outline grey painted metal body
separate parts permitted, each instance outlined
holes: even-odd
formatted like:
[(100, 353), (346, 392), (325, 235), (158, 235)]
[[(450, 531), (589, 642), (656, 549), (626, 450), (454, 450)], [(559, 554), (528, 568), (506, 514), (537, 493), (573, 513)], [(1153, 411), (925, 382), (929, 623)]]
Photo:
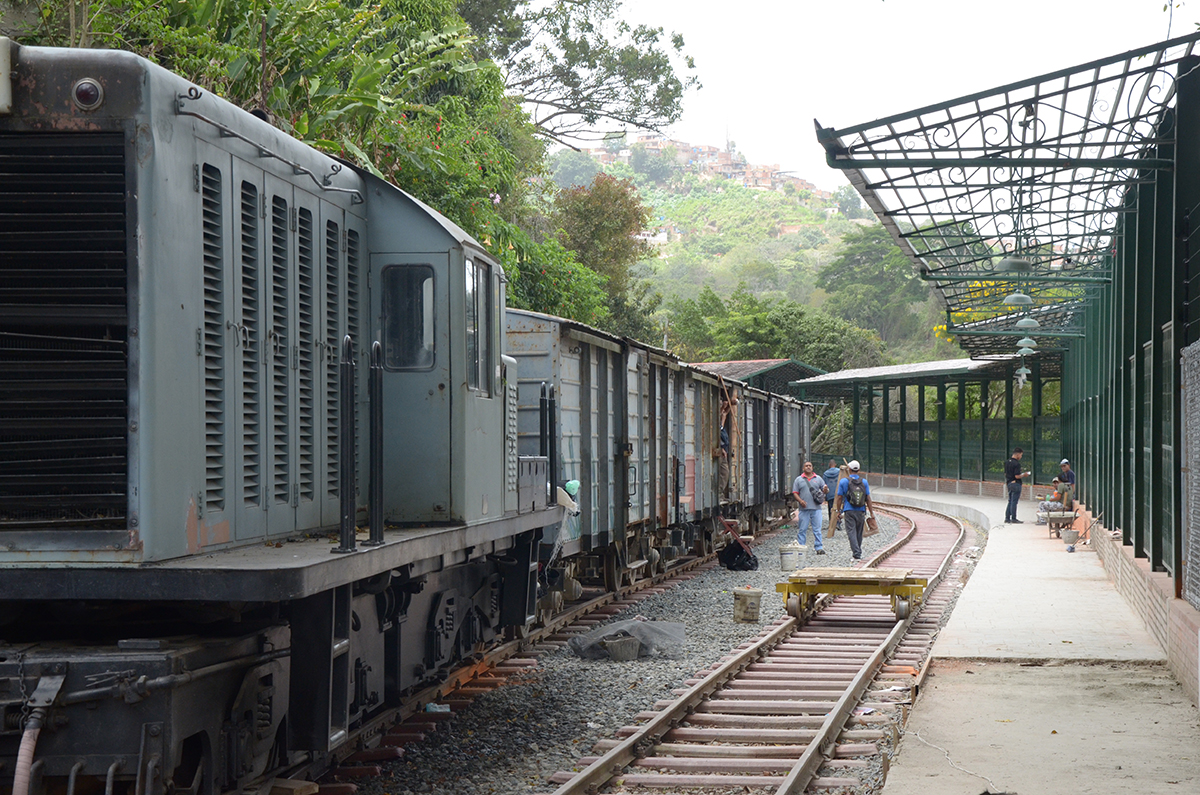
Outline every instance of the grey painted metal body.
[[(12, 775), (28, 693), (66, 672), (64, 687), (78, 696), (54, 702), (38, 756), (47, 789), (77, 774), (149, 795), (202, 780), (204, 793), (242, 790), (279, 752), (306, 751), (321, 760), (409, 690), (435, 679), (477, 648), (531, 623), (536, 599), (537, 539), (564, 514), (520, 486), (548, 478), (545, 459), (517, 457), (516, 361), (503, 356), (504, 274), (498, 263), (462, 230), (400, 190), (308, 147), (233, 105), (134, 55), (114, 51), (20, 47), (3, 42), (17, 75), (10, 114), (0, 112), (0, 151), (14, 174), (0, 189), (0, 202), (26, 230), (5, 237), (3, 305), (4, 402), (30, 429), (0, 458), (0, 618), (0, 678), (23, 680), (0, 698), (0, 776)], [(352, 544), (354, 524), (365, 525), (369, 455), (341, 453), (347, 432), (364, 452), (368, 426), (367, 353), (376, 339), (383, 348), (384, 514), (390, 523), (378, 547)], [(344, 406), (338, 390), (338, 342), (352, 339), (356, 401)], [(344, 554), (334, 555), (327, 534), (339, 527), (342, 476), (364, 486), (349, 496)], [(82, 80), (102, 88), (100, 103), (84, 108), (73, 97)], [(90, 637), (87, 645), (47, 639), (42, 622), (50, 613), (64, 637)]]

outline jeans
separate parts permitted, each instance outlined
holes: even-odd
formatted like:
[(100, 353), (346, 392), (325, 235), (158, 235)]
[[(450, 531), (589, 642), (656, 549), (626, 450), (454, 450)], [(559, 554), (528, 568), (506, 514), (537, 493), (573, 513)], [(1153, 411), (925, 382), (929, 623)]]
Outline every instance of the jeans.
[(1022, 489), (1020, 481), (1012, 481), (1007, 483), (1008, 495), (1008, 502), (1006, 510), (1005, 521), (1016, 521), (1017, 517), (1017, 509)]
[(823, 549), (823, 544), (821, 531), (822, 527), (822, 511), (820, 507), (798, 509), (797, 534), (798, 542), (802, 545), (806, 545), (807, 529), (810, 524), (812, 528), (814, 548), (818, 550)]
[(847, 509), (842, 514), (852, 553), (853, 559), (861, 559), (863, 533), (866, 517), (866, 510), (851, 510)]

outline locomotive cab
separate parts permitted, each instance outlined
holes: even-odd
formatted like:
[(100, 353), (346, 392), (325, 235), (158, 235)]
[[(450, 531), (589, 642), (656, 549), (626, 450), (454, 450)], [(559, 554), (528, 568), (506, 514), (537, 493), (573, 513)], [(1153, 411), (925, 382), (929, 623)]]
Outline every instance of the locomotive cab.
[(505, 371), (502, 366), (500, 330), (506, 283), (501, 265), (479, 247), (466, 232), (415, 199), (371, 178), (370, 288), (373, 338), (382, 342), (383, 399), (388, 418), (384, 428), (384, 516), (389, 523), (405, 525), (435, 523), (477, 524), (503, 516), (509, 488), (506, 437), (493, 429), (506, 427)]

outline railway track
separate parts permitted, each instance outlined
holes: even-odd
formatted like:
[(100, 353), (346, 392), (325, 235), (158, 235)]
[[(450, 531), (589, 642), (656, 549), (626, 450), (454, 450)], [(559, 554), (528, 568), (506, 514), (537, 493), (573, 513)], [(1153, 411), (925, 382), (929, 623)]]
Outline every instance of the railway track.
[(558, 786), (553, 795), (593, 793), (613, 784), (629, 790), (694, 788), (721, 789), (748, 787), (784, 793), (859, 787), (886, 769), (885, 747), (893, 741), (924, 676), (929, 651), (945, 610), (953, 600), (955, 570), (963, 564), (953, 556), (964, 535), (962, 524), (946, 516), (893, 505), (885, 510), (910, 525), (899, 539), (864, 565), (908, 569), (930, 581), (919, 609), (898, 622), (888, 596), (821, 596), (811, 613), (782, 619), (713, 667), (697, 674), (677, 696), (638, 716), (644, 722), (622, 728), (614, 738), (596, 743), (594, 755), (580, 759), (581, 770), (557, 772), (549, 779)]
[[(473, 663), (462, 666), (445, 679), (414, 693), (401, 705), (364, 726), (355, 740), (338, 755), (338, 765), (327, 771), (318, 759), (294, 766), (283, 772), (280, 777), (292, 779), (316, 778), (325, 781), (351, 781), (381, 775), (380, 762), (401, 758), (404, 745), (418, 742), (471, 703), (473, 699), (503, 685), (510, 677), (519, 676), (535, 666), (539, 655), (553, 651), (566, 644), (571, 635), (587, 632), (639, 602), (696, 576), (718, 564), (716, 551), (705, 555), (688, 558), (663, 572), (610, 592), (595, 595), (560, 613), (524, 637), (513, 639), (481, 654)], [(772, 520), (750, 543), (756, 545), (781, 531), (787, 518)], [(449, 707), (450, 712), (425, 712), (424, 708), (429, 702)]]

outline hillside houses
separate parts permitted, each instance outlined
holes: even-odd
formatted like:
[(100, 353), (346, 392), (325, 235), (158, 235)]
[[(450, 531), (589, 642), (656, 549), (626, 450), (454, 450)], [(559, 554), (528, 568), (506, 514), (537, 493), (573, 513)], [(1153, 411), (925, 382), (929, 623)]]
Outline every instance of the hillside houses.
[[(676, 161), (682, 166), (701, 175), (718, 175), (740, 183), (747, 188), (782, 191), (787, 184), (791, 184), (796, 191), (808, 191), (814, 198), (829, 200), (833, 197), (830, 192), (819, 189), (809, 181), (781, 171), (778, 164), (751, 164), (746, 162), (744, 156), (715, 146), (700, 144), (692, 144), (655, 134), (642, 134), (637, 136), (632, 145), (640, 145), (649, 153), (659, 156), (673, 150)], [(601, 164), (629, 163), (632, 153), (630, 148), (614, 153), (602, 147), (582, 150)]]

